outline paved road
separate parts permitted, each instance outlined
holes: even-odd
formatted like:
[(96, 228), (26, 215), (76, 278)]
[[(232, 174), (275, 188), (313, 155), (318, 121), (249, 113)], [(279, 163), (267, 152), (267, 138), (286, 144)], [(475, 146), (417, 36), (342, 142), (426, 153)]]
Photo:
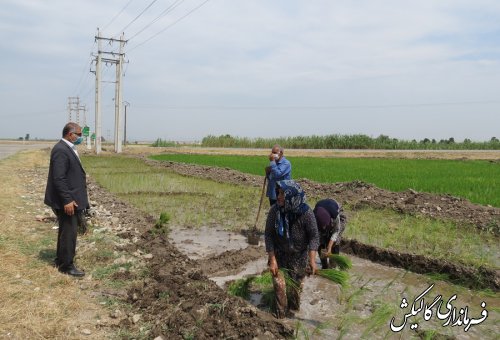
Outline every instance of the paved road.
[(0, 160), (8, 157), (18, 152), (23, 150), (40, 149), (44, 148), (49, 147), (55, 144), (55, 142), (14, 142), (0, 141)]

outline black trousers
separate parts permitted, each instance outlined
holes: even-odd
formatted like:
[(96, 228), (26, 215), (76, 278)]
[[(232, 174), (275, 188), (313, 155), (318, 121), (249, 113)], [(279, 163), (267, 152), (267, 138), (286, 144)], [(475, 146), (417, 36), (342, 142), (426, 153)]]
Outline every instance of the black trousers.
[(58, 226), (59, 224), (57, 243), (57, 256), (55, 260), (55, 263), (59, 270), (64, 271), (71, 269), (74, 265), (73, 261), (75, 256), (76, 249), (78, 222), (78, 214), (81, 212), (75, 212), (75, 214), (71, 216), (67, 215), (63, 210), (54, 210), (58, 218)]

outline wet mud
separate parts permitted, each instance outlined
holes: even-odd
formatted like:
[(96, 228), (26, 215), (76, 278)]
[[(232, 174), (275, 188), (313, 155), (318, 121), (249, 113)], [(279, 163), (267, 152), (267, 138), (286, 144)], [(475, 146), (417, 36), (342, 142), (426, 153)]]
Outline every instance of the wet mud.
[[(431, 286), (434, 282), (426, 276), (390, 266), (380, 264), (349, 254), (354, 267), (349, 271), (350, 276), (349, 285), (345, 288), (318, 276), (311, 276), (307, 278), (302, 292), (300, 310), (292, 317), (282, 321), (293, 328), (296, 336), (300, 338), (315, 338), (319, 339), (338, 338), (344, 335), (348, 338), (423, 338), (430, 332), (443, 339), (471, 339), (488, 338), (493, 334), (500, 332), (500, 325), (492, 320), (476, 327), (471, 327), (466, 333), (463, 328), (442, 327), (446, 320), (441, 320), (435, 317), (428, 320), (416, 317), (411, 324), (420, 324), (419, 328), (410, 329), (410, 323), (397, 333), (390, 328), (391, 317), (395, 326), (401, 326), (411, 306), (404, 310), (399, 307), (404, 297), (410, 302)], [(201, 258), (191, 255), (190, 244), (198, 244), (202, 253), (208, 254), (213, 253), (213, 248), (220, 248), (219, 244), (210, 241), (205, 243), (205, 232), (203, 228), (197, 231), (180, 229), (176, 233), (177, 245), (180, 251), (197, 262), (202, 272), (221, 287), (225, 287), (235, 280), (261, 274), (268, 268), (264, 246), (249, 246), (243, 242), (239, 243), (240, 249), (232, 249), (210, 257)], [(480, 298), (469, 290), (444, 282), (437, 282), (429, 291), (426, 298), (431, 302), (440, 294), (445, 303), (452, 295), (458, 295), (455, 304), (458, 308), (468, 306), (469, 316), (480, 319), (483, 309), (480, 304), (484, 301), (490, 310), (500, 307), (500, 301), (492, 297)], [(268, 306), (263, 305), (259, 293), (254, 291), (248, 302), (268, 313)], [(220, 238), (225, 239), (240, 236), (220, 229)], [(381, 310), (385, 319), (371, 326), (370, 322)], [(359, 322), (365, 322), (364, 327), (359, 327)], [(234, 242), (232, 248), (239, 247)]]

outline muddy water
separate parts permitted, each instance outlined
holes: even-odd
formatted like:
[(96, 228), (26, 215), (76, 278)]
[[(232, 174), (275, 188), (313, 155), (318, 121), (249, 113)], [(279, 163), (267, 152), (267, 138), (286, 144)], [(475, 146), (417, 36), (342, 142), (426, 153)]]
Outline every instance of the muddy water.
[(236, 250), (245, 248), (248, 245), (246, 237), (240, 234), (228, 232), (222, 229), (204, 227), (196, 229), (184, 229), (178, 230), (174, 233), (170, 233), (169, 237), (171, 242), (179, 249), (189, 257), (196, 260), (203, 258), (209, 258), (229, 250)]
[[(358, 339), (362, 338), (417, 339), (426, 331), (458, 339), (500, 339), (500, 301), (498, 293), (494, 296), (480, 295), (467, 289), (440, 281), (435, 282), (428, 277), (396, 268), (388, 267), (350, 255), (353, 265), (350, 274), (349, 286), (343, 289), (338, 285), (318, 276), (306, 278), (301, 298), (301, 307), (294, 317), (284, 321), (296, 327), (299, 338), (323, 339), (332, 338)], [(219, 229), (201, 228), (202, 229), (177, 230), (172, 234), (172, 240), (180, 250), (193, 259), (209, 258), (229, 250), (245, 249), (248, 245), (244, 236)], [(236, 275), (211, 277), (219, 286), (224, 287), (226, 282), (251, 275), (260, 274), (266, 267), (266, 254), (262, 246), (262, 258), (246, 263)], [(453, 296), (457, 297), (450, 302), (451, 310), (455, 309), (456, 320), (461, 311), (467, 313), (468, 318), (477, 322), (483, 318), (481, 313), (486, 310), (488, 314), (484, 321), (470, 327), (466, 333), (464, 325), (451, 326), (453, 320), (446, 325), (449, 317), (440, 319), (436, 316), (436, 308), (442, 300), (441, 313), (448, 313), (446, 305)], [(428, 320), (424, 319), (425, 305), (429, 305), (437, 301)], [(260, 300), (259, 296), (252, 296), (252, 303), (258, 305)], [(412, 316), (412, 306), (417, 311), (421, 303), (424, 308)], [(391, 329), (391, 319), (394, 329), (405, 324), (401, 331), (396, 332)], [(421, 299), (416, 299), (425, 292)], [(484, 301), (485, 307), (480, 306)]]

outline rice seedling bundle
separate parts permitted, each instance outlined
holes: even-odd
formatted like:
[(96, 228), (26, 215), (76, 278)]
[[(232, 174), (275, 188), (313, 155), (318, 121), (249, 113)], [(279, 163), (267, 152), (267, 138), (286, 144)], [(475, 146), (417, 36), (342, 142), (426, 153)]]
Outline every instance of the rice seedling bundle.
[(349, 277), (349, 276), (346, 272), (334, 269), (320, 269), (317, 271), (317, 275), (339, 284), (344, 288), (347, 284)]
[(352, 264), (351, 260), (347, 257), (342, 255), (336, 254), (332, 254), (328, 256), (330, 259), (332, 261), (338, 266), (340, 270), (345, 270), (350, 269), (352, 268)]

